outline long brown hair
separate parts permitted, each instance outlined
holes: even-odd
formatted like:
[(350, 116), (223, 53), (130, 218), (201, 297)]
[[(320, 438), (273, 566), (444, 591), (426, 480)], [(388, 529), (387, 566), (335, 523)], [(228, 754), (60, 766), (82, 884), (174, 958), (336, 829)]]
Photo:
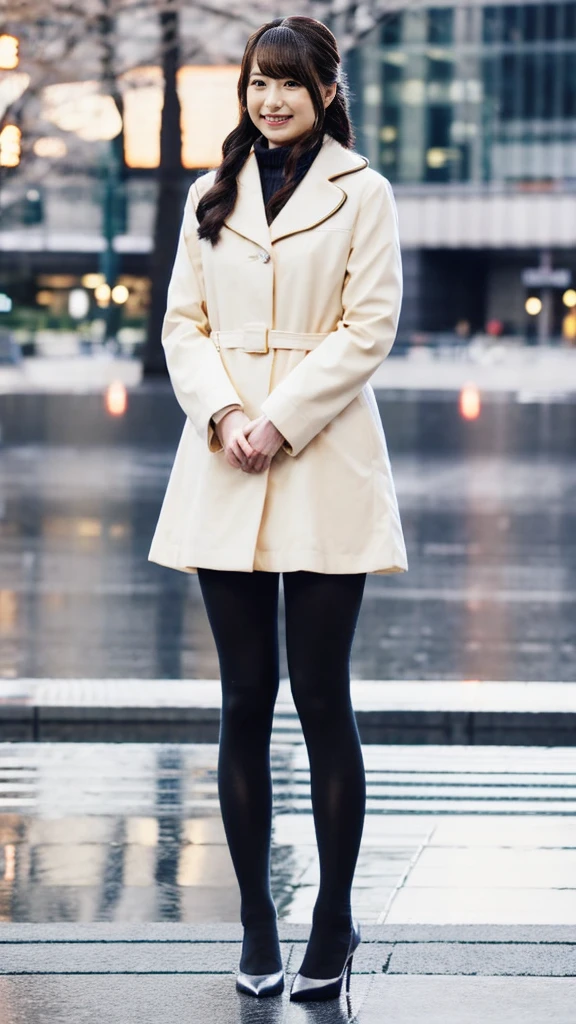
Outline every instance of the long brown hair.
[[(295, 188), (294, 174), (299, 156), (315, 147), (326, 132), (346, 148), (352, 148), (355, 138), (348, 111), (348, 87), (345, 73), (340, 70), (340, 56), (335, 36), (321, 21), (305, 16), (291, 16), (272, 20), (259, 28), (249, 38), (244, 52), (238, 84), (240, 122), (225, 139), (222, 147), (223, 161), (217, 170), (214, 184), (200, 200), (197, 210), (198, 238), (208, 238), (214, 246), (218, 241), (223, 224), (234, 208), (237, 197), (237, 176), (249, 155), (253, 141), (262, 134), (247, 112), (247, 90), (252, 68), (256, 61), (262, 75), (274, 78), (292, 77), (308, 89), (316, 115), (312, 130), (292, 145), (285, 166), (285, 183), (268, 202), (266, 212), (269, 222)], [(338, 90), (326, 109), (321, 87), (336, 83)]]

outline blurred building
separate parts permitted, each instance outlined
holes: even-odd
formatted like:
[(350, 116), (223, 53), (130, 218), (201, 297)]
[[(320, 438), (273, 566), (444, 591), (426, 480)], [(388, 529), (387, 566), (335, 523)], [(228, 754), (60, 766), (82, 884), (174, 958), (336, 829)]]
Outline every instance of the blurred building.
[[(462, 339), (489, 326), (489, 333), (566, 337), (568, 308), (562, 298), (576, 279), (576, 2), (437, 4), (431, 7), (393, 1), (384, 19), (346, 58), (358, 148), (393, 184), (399, 209), (404, 261), (405, 293), (400, 332), (409, 341), (433, 332), (453, 332)], [(157, 17), (143, 3), (122, 14), (114, 26), (114, 86), (105, 76), (101, 50), (92, 33), (77, 43), (62, 65), (53, 57), (67, 29), (61, 20), (22, 27), (21, 64), (0, 74), (0, 114), (19, 109), (22, 155), (20, 166), (0, 168), (0, 287), (22, 312), (21, 323), (63, 324), (70, 309), (70, 293), (105, 269), (110, 250), (116, 254), (117, 279), (128, 293), (122, 321), (135, 327), (144, 322), (148, 291), (148, 261), (152, 240), (162, 96)], [(198, 12), (191, 6), (182, 15), (179, 91), (183, 110), (183, 160), (191, 181), (198, 170), (218, 163), (219, 144), (235, 122), (237, 69), (247, 34), (245, 24)], [(41, 49), (44, 88), (32, 90), (34, 56)], [(90, 319), (94, 320), (96, 278), (92, 278)], [(20, 88), (31, 100), (11, 105)], [(124, 111), (123, 126), (111, 89)]]
[[(393, 183), (399, 207), (404, 254), (405, 290), (402, 325), (404, 331), (446, 331), (464, 318), (477, 330), (491, 321), (500, 324), (503, 333), (523, 333), (531, 321), (524, 308), (528, 296), (542, 299), (541, 329), (559, 337), (567, 309), (561, 297), (576, 277), (576, 2), (487, 3), (474, 0), (460, 7), (442, 3), (429, 8), (396, 2), (386, 21), (353, 57), (353, 75), (359, 86), (355, 117), (360, 129), (359, 147)], [(522, 270), (543, 266), (540, 281), (555, 281), (553, 288), (525, 284)], [(549, 273), (553, 268), (571, 271), (563, 275)]]
[[(120, 336), (129, 349), (143, 338), (150, 292), (149, 259), (153, 241), (163, 95), (161, 22), (155, 0), (126, 1), (115, 18), (103, 20), (91, 2), (69, 14), (61, 8), (50, 17), (10, 25), (3, 30), (18, 40), (19, 59), (12, 60), (12, 49), (0, 41), (0, 329), (7, 326), (21, 342), (33, 335), (38, 353), (78, 351), (78, 336), (87, 343), (103, 340), (110, 303), (121, 301)], [(222, 141), (237, 121), (237, 63), (247, 36), (246, 23), (219, 10), (216, 2), (213, 14), (187, 5), (180, 13), (180, 64), (178, 90), (182, 111), (182, 200), (196, 173), (219, 162)], [(1, 130), (4, 124), (18, 139), (18, 148)]]

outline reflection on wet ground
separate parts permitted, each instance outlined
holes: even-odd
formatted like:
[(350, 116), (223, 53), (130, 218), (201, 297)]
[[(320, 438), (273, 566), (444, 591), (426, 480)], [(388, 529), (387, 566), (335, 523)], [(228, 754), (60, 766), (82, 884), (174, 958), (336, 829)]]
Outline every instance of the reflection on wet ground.
[[(0, 745), (0, 921), (232, 921), (240, 919), (237, 886), (220, 817), (216, 780), (217, 746), (95, 745)], [(273, 893), (280, 916), (295, 921), (307, 920), (316, 894), (318, 870), (309, 796), (309, 775), (304, 746), (274, 746), (275, 821), (271, 867)], [(355, 908), (365, 921), (375, 922), (429, 828), (410, 821), (391, 829), (373, 812), (379, 809), (379, 772), (371, 770), (372, 801), (355, 883)]]
[[(353, 652), (352, 669), (358, 679), (414, 679), (573, 680), (576, 657), (574, 622), (576, 603), (576, 464), (568, 456), (436, 455), (431, 451), (397, 454), (390, 451), (408, 550), (410, 572), (395, 576), (369, 576)], [(89, 447), (20, 445), (3, 449), (0, 460), (0, 676), (9, 677), (66, 677), (217, 678), (216, 654), (196, 578), (148, 563), (147, 554), (173, 456), (173, 447)], [(279, 616), (283, 676), (286, 672), (283, 614)]]
[[(219, 812), (216, 773), (216, 745), (72, 744), (0, 744), (0, 922), (239, 922), (238, 891)], [(576, 749), (423, 746), (366, 746), (367, 812), (353, 890), (353, 911), (363, 924), (553, 923), (576, 924)], [(286, 922), (310, 923), (319, 879), (306, 750), (303, 743), (274, 743), (272, 750), (274, 809), (271, 883), (279, 917)]]

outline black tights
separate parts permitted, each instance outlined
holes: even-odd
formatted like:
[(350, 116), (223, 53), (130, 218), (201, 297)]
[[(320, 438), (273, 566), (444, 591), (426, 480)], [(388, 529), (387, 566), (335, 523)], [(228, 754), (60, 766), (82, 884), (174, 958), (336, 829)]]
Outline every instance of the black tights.
[[(308, 977), (327, 978), (340, 974), (350, 934), (351, 920), (350, 894), (362, 833), (365, 809), (365, 776), (360, 742), (350, 697), (350, 654), (367, 574), (327, 574), (297, 571), (283, 573), (287, 661), (293, 697), (303, 730), (310, 766), (312, 807), (320, 862), (320, 885), (314, 909), (311, 934), (300, 971)], [(272, 786), (270, 768), (270, 735), (279, 682), (278, 620), (279, 573), (256, 571), (249, 573), (198, 568), (199, 583), (218, 653), (222, 686), (222, 707), (218, 768), (218, 789), (225, 831), (240, 890), (244, 938), (240, 969), (253, 974), (270, 973), (281, 968), (276, 922), (276, 911), (270, 889), (270, 856), (272, 809)]]

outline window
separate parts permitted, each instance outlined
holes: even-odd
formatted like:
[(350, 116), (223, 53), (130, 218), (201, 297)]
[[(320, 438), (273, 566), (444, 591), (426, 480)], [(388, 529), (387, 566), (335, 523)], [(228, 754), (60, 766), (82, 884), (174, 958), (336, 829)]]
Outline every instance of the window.
[(541, 5), (537, 4), (527, 4), (523, 5), (524, 17), (524, 24), (523, 39), (528, 42), (538, 41), (541, 37), (540, 25)]
[(491, 6), (483, 8), (483, 41), (488, 44), (500, 41), (501, 27), (501, 8), (496, 6)]
[(521, 102), (520, 113), (523, 118), (532, 119), (539, 116), (539, 108), (541, 99), (541, 95), (540, 91), (537, 87), (539, 79), (538, 70), (538, 58), (536, 54), (530, 53), (519, 55), (519, 60), (521, 80)]
[(444, 105), (440, 106), (431, 106), (428, 110), (428, 148), (443, 148), (450, 146), (450, 132), (452, 117), (452, 111), (450, 107)]
[(396, 45), (401, 42), (402, 36), (402, 12), (394, 12), (386, 15), (381, 26), (381, 43), (383, 46), (392, 45)]
[(562, 87), (561, 102), (561, 116), (565, 118), (576, 118), (576, 61), (572, 53), (559, 54), (559, 58), (563, 63), (563, 73), (561, 76)]
[(543, 8), (543, 39), (550, 41), (554, 41), (562, 36), (561, 30), (558, 23), (560, 21), (562, 13), (562, 5), (554, 3), (546, 3)]
[(427, 12), (427, 41), (431, 43), (444, 44), (453, 42), (453, 8), (430, 8)]
[(570, 2), (563, 5), (564, 9), (564, 22), (563, 37), (565, 40), (576, 41), (576, 2)]
[(518, 75), (519, 55), (511, 54), (506, 54), (502, 57), (501, 66), (501, 119), (510, 119), (518, 116), (517, 107), (517, 85)]
[(502, 41), (506, 43), (516, 43), (521, 41), (522, 37), (521, 21), (522, 9), (521, 5), (505, 5), (502, 10), (503, 21), (502, 24)]

